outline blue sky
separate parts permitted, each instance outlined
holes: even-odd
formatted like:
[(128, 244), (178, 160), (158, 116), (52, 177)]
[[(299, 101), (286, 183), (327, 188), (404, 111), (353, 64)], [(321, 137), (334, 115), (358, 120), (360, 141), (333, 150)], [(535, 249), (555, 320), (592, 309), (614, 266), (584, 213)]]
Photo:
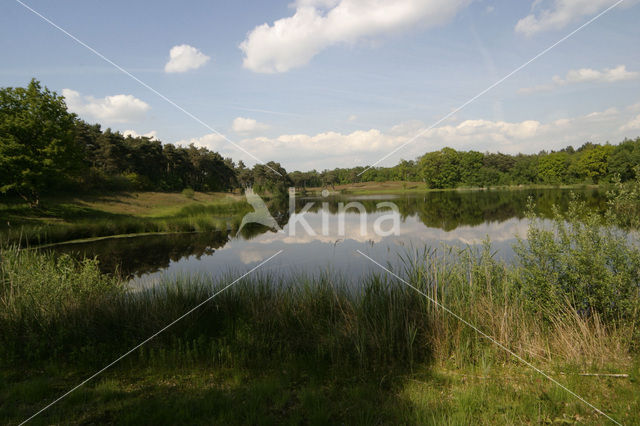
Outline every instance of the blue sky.
[[(64, 1), (24, 0), (30, 6), (262, 160), (280, 161), (287, 169), (319, 169), (370, 164), (417, 135), (422, 135), (382, 163), (389, 165), (444, 147), (515, 153), (554, 149), (590, 141), (605, 142), (640, 136), (640, 6), (636, 0), (626, 0), (479, 99), (430, 130), (430, 125), (616, 2), (614, 0), (474, 1), (397, 0), (393, 2), (374, 0), (223, 1), (153, 2), (74, 0)], [(0, 5), (0, 86), (23, 86), (34, 76), (51, 89), (66, 95), (69, 107), (86, 120), (119, 130), (154, 135), (164, 142), (202, 145), (252, 165), (256, 161), (65, 35), (15, 1), (7, 0)]]

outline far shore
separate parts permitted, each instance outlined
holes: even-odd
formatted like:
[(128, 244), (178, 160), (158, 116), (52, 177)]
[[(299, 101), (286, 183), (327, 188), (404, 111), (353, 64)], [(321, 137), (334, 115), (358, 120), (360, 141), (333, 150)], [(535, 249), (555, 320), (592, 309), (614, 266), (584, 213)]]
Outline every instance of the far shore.
[(428, 188), (424, 182), (387, 181), (385, 182), (364, 182), (320, 187), (300, 188), (296, 188), (296, 192), (300, 193), (304, 191), (308, 193), (320, 193), (324, 190), (328, 190), (330, 195), (347, 194), (353, 194), (357, 195), (370, 194), (397, 193), (414, 193), (433, 192), (456, 191), (475, 191), (498, 190), (516, 190), (539, 189), (592, 189), (601, 188), (603, 185), (593, 184), (565, 184), (553, 185), (549, 184), (521, 185), (500, 185), (484, 187), (467, 187), (445, 188)]

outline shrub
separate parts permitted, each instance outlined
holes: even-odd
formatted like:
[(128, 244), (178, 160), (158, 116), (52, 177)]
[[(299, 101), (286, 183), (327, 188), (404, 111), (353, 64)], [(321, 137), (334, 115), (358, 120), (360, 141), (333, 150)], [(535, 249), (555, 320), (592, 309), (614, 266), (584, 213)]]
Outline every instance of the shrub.
[(554, 215), (549, 223), (530, 215), (531, 220), (526, 241), (520, 240), (514, 248), (521, 268), (520, 286), (530, 308), (547, 316), (565, 308), (568, 302), (582, 316), (600, 315), (604, 320), (628, 319), (634, 316), (640, 288), (640, 252), (624, 231), (614, 225), (605, 217), (586, 208), (585, 203), (574, 198), (565, 214), (554, 208)]
[(189, 199), (193, 199), (195, 196), (195, 191), (191, 188), (188, 187), (182, 190), (182, 195)]
[(131, 189), (136, 190), (151, 190), (154, 186), (150, 179), (146, 176), (135, 173), (126, 173), (123, 177), (127, 180), (128, 184), (127, 186)]
[(640, 228), (640, 165), (634, 168), (636, 180), (625, 183), (621, 183), (620, 176), (616, 176), (613, 181), (613, 189), (608, 192), (609, 203), (609, 216), (612, 221), (620, 226), (637, 230)]

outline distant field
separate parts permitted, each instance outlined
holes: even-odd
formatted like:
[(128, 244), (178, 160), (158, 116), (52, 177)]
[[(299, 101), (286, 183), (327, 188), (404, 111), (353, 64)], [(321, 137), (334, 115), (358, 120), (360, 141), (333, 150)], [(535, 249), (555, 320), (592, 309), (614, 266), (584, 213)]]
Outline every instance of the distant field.
[(464, 190), (469, 191), (474, 190), (497, 189), (510, 189), (515, 190), (519, 189), (532, 188), (544, 189), (547, 188), (575, 188), (598, 187), (598, 185), (587, 185), (583, 184), (567, 185), (524, 185), (502, 186), (494, 186), (486, 188), (480, 188), (476, 187), (470, 188), (464, 187), (444, 189), (436, 189), (428, 188), (424, 182), (384, 181), (386, 182), (366, 182), (338, 185), (326, 187), (317, 187), (307, 188), (307, 191), (315, 192), (319, 192), (326, 188), (331, 192), (350, 193), (355, 194), (374, 193), (397, 192), (415, 192), (438, 191), (449, 191)]
[[(329, 187), (329, 190), (341, 191), (342, 190), (356, 191), (385, 190), (393, 190), (397, 191), (406, 190), (428, 190), (424, 182), (412, 182), (390, 181), (384, 182), (365, 182), (349, 184), (336, 185), (332, 187)], [(307, 188), (307, 190), (314, 191), (321, 191), (325, 187), (315, 187), (311, 188)]]

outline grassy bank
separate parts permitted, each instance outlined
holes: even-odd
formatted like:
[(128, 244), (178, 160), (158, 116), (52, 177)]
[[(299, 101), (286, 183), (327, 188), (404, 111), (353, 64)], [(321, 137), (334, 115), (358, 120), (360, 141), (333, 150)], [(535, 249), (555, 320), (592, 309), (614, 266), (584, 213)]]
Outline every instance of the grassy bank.
[(34, 209), (23, 203), (16, 200), (5, 201), (0, 207), (0, 239), (5, 242), (18, 242), (28, 245), (48, 244), (80, 239), (87, 239), (110, 236), (134, 234), (183, 232), (204, 232), (237, 228), (242, 216), (252, 208), (239, 196), (219, 193), (196, 193), (190, 194), (146, 192), (140, 193), (117, 193), (109, 195), (44, 199), (39, 207)]
[(502, 186), (478, 187), (463, 187), (443, 189), (436, 189), (430, 188), (423, 182), (387, 181), (385, 182), (365, 182), (349, 184), (337, 185), (327, 188), (320, 187), (310, 188), (306, 188), (306, 191), (312, 193), (319, 193), (324, 189), (328, 189), (330, 193), (351, 194), (357, 195), (409, 193), (435, 192), (448, 191), (471, 191), (494, 190), (511, 190), (534, 189), (574, 189), (595, 188), (599, 185), (576, 184), (570, 185), (542, 185), (542, 184)]
[[(301, 363), (289, 363), (261, 368), (237, 367), (218, 367), (208, 363), (183, 362), (182, 366), (171, 368), (138, 360), (135, 367), (121, 367), (84, 386), (34, 420), (33, 424), (297, 424), (453, 424), (606, 424), (604, 417), (595, 415), (572, 397), (535, 373), (513, 365), (457, 366), (435, 365), (415, 367), (413, 371), (387, 369), (387, 374), (361, 374), (344, 369)], [(95, 371), (46, 367), (34, 372), (0, 376), (0, 420), (5, 424), (17, 424), (41, 409), (44, 404), (76, 385)], [(637, 424), (637, 400), (639, 371), (637, 365), (630, 367), (630, 378), (617, 378), (580, 375), (581, 370), (571, 366), (560, 366), (548, 371), (576, 392), (624, 424)]]

